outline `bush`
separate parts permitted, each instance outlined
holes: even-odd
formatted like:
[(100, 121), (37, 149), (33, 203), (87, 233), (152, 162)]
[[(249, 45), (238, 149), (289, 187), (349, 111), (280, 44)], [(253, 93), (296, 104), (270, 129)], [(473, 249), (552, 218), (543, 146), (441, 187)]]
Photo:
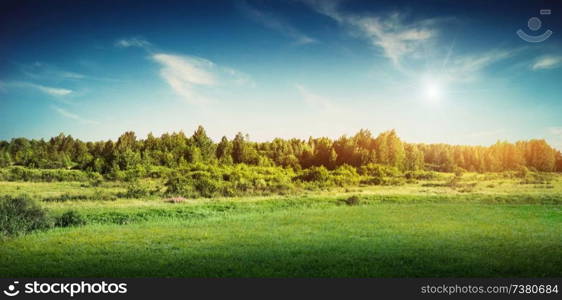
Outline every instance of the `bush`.
[(47, 215), (46, 210), (42, 208), (35, 202), (27, 196), (23, 196), (15, 197), (7, 196), (0, 199), (0, 234), (2, 235), (9, 236), (21, 234), (33, 231), (34, 230), (45, 229), (51, 227), (51, 223)]
[(58, 227), (63, 227), (78, 226), (85, 225), (86, 221), (77, 211), (71, 210), (64, 213), (60, 216), (56, 217), (55, 222), (55, 226)]
[(203, 197), (210, 198), (216, 196), (219, 191), (221, 187), (221, 185), (219, 181), (208, 177), (202, 177), (195, 181), (195, 189), (199, 194), (199, 195)]
[(361, 178), (354, 167), (347, 165), (343, 165), (331, 172), (331, 178), (333, 183), (338, 186), (355, 186), (359, 184)]
[(554, 179), (554, 175), (550, 173), (538, 173), (534, 172), (532, 173), (531, 173), (521, 180), (520, 184), (550, 184)]
[(402, 178), (388, 178), (390, 179), (386, 179), (384, 183), (383, 183), (384, 185), (393, 186), (397, 186), (404, 185), (406, 183), (404, 179)]
[(528, 168), (524, 166), (520, 166), (517, 170), (516, 172), (516, 176), (523, 179), (527, 177), (529, 174), (530, 173)]
[(435, 172), (431, 171), (425, 171), (420, 170), (416, 171), (410, 171), (405, 173), (404, 175), (406, 179), (425, 180), (433, 180), (437, 178), (437, 174)]
[(466, 170), (460, 167), (455, 167), (453, 171), (455, 175), (455, 176), (460, 177), (466, 172)]
[(148, 187), (144, 185), (138, 181), (133, 181), (128, 183), (126, 192), (123, 196), (126, 198), (142, 198), (147, 196), (151, 194), (151, 192)]
[(384, 178), (378, 177), (371, 177), (371, 176), (364, 179), (360, 182), (363, 184), (370, 185), (384, 185), (386, 181), (385, 182)]
[(401, 172), (395, 167), (387, 166), (385, 165), (375, 164), (370, 163), (368, 164), (360, 167), (359, 172), (362, 175), (370, 176), (379, 178), (388, 177), (397, 177), (401, 176)]
[(342, 201), (346, 204), (350, 206), (360, 205), (360, 197), (356, 195), (354, 195)]
[(327, 169), (323, 166), (319, 166), (319, 167), (314, 166), (307, 169), (303, 170), (301, 174), (297, 178), (300, 180), (307, 182), (313, 182), (324, 183), (328, 181), (330, 176), (330, 175)]
[(0, 173), (0, 180), (9, 181), (20, 181), (43, 182), (66, 181), (75, 181), (86, 182), (90, 179), (88, 172), (78, 170), (56, 169), (32, 169), (19, 166), (13, 166), (15, 167), (4, 168)]
[(113, 194), (107, 192), (99, 191), (94, 192), (96, 193), (88, 194), (63, 194), (56, 196), (51, 196), (42, 198), (41, 201), (48, 202), (56, 202), (79, 201), (113, 201), (117, 200), (117, 196)]
[(187, 177), (182, 175), (178, 172), (175, 172), (169, 175), (168, 179), (165, 184), (166, 188), (166, 193), (173, 196), (194, 197), (198, 196), (193, 186), (193, 183), (191, 179)]
[(94, 187), (99, 187), (103, 182), (103, 176), (100, 174), (96, 172), (89, 172), (88, 175), (88, 182), (89, 186)]

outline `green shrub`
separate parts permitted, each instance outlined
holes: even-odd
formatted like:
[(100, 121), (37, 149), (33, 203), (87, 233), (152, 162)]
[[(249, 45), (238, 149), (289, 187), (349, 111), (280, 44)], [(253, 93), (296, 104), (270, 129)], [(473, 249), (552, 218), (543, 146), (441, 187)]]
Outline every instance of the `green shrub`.
[(462, 179), (462, 174), (460, 175), (456, 175), (451, 178), (446, 184), (449, 187), (453, 188), (458, 187)]
[(62, 227), (79, 226), (84, 225), (86, 224), (86, 220), (76, 211), (72, 210), (70, 210), (55, 218), (55, 226), (58, 227)]
[(386, 177), (398, 177), (402, 175), (400, 171), (395, 167), (377, 164), (370, 163), (368, 164), (360, 167), (359, 172), (362, 176), (363, 175), (375, 177), (381, 178)]
[(160, 166), (148, 166), (146, 169), (146, 175), (147, 177), (156, 179), (159, 178), (166, 178), (171, 175), (174, 171), (174, 169), (166, 167)]
[(104, 180), (102, 175), (96, 172), (89, 172), (88, 175), (88, 182), (89, 186), (94, 187), (98, 187), (103, 183), (103, 179)]
[(151, 193), (150, 189), (148, 187), (137, 180), (130, 182), (127, 185), (127, 189), (126, 193), (122, 195), (123, 197), (128, 198), (142, 198), (150, 195)]
[(332, 182), (338, 186), (354, 186), (358, 185), (361, 180), (361, 178), (354, 167), (347, 165), (342, 165), (330, 173)]
[(221, 185), (219, 181), (208, 177), (202, 177), (196, 180), (194, 186), (199, 195), (203, 197), (210, 198), (216, 196), (221, 188)]
[(369, 185), (384, 185), (385, 181), (386, 182), (384, 178), (379, 177), (375, 177), (369, 176), (362, 180), (361, 181), (362, 184)]
[(16, 197), (6, 196), (0, 199), (0, 234), (2, 235), (9, 236), (21, 234), (33, 231), (33, 230), (44, 229), (51, 227), (51, 222), (48, 217), (45, 209), (42, 208), (35, 202), (27, 196), (22, 196)]
[(330, 179), (330, 175), (327, 169), (323, 166), (314, 166), (307, 169), (301, 171), (301, 173), (297, 178), (300, 180), (307, 182), (316, 182), (321, 183), (326, 182)]
[(526, 176), (526, 177), (522, 179), (520, 183), (523, 184), (550, 184), (554, 178), (554, 174), (549, 173), (545, 173), (534, 172), (530, 173)]
[(453, 171), (455, 175), (455, 176), (460, 177), (466, 172), (466, 170), (460, 167), (454, 167)]
[(78, 170), (56, 169), (33, 169), (19, 166), (7, 167), (0, 172), (0, 180), (7, 181), (18, 181), (41, 182), (70, 181), (88, 182), (89, 176), (88, 172)]
[(79, 201), (113, 201), (117, 200), (117, 196), (113, 194), (107, 192), (99, 191), (94, 192), (96, 193), (88, 194), (64, 194), (56, 196), (51, 196), (42, 198), (41, 201), (48, 202), (56, 202)]
[(194, 187), (193, 183), (191, 179), (183, 175), (178, 172), (173, 172), (175, 173), (170, 174), (165, 184), (166, 190), (166, 194), (173, 196), (182, 196), (187, 198), (199, 196)]
[(356, 195), (354, 195), (348, 198), (343, 200), (344, 203), (350, 206), (360, 205), (360, 197)]
[(420, 170), (416, 171), (409, 171), (404, 174), (405, 179), (425, 180), (433, 180), (437, 178), (437, 174), (436, 173), (432, 171), (427, 171)]
[(394, 186), (398, 186), (403, 185), (406, 183), (404, 179), (402, 178), (387, 178), (383, 184), (383, 185)]
[(516, 176), (519, 178), (526, 178), (529, 174), (529, 170), (528, 168), (524, 166), (520, 166), (517, 170), (516, 172)]

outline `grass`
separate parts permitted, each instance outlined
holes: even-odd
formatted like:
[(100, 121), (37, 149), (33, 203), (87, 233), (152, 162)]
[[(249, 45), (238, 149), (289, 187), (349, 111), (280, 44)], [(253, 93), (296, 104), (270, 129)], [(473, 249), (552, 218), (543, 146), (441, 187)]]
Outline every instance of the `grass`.
[(28, 235), (5, 243), (0, 251), (0, 273), (8, 277), (45, 276), (141, 277), (145, 276), (188, 277), (404, 277), (561, 277), (562, 225), (562, 213), (558, 207), (524, 205), (520, 206), (419, 204), (377, 204), (366, 206), (317, 208), (280, 210), (267, 213), (249, 213), (187, 221), (167, 220), (140, 223), (127, 226), (107, 225), (95, 225), (82, 228), (61, 229)]
[[(518, 180), (497, 178), (486, 180), (466, 176), (464, 183), (477, 182), (469, 192), (440, 185), (443, 181), (413, 183), (398, 187), (376, 186), (310, 192), (293, 196), (193, 199), (177, 204), (168, 203), (157, 197), (132, 199), (41, 202), (55, 215), (71, 209), (80, 212), (88, 222), (87, 226), (61, 228), (0, 240), (0, 273), (4, 277), (313, 277), (562, 277), (562, 183), (558, 177), (549, 184), (521, 184)], [(101, 187), (89, 187), (79, 183), (60, 182), (50, 183), (0, 182), (0, 194), (30, 194), (39, 199), (68, 194), (78, 195), (95, 193), (96, 189), (117, 195), (125, 189), (118, 184), (106, 183)], [(357, 196), (359, 202), (349, 205), (344, 202), (352, 196)]]

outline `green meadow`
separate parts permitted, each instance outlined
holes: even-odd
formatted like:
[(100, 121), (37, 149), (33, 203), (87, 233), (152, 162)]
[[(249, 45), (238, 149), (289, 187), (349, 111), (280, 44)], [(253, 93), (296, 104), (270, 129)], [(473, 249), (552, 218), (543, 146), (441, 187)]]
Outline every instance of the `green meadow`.
[[(236, 197), (186, 198), (174, 202), (163, 195), (155, 194), (134, 198), (124, 196), (130, 188), (127, 183), (109, 181), (94, 185), (77, 182), (0, 182), (1, 195), (27, 195), (34, 199), (54, 217), (69, 211), (77, 212), (84, 224), (40, 230), (21, 235), (4, 237), (0, 240), (0, 273), (2, 277), (318, 277), (562, 277), (562, 175), (552, 175), (547, 182), (525, 182), (492, 174), (465, 173), (456, 185), (447, 184), (455, 175), (442, 173), (438, 178), (395, 185), (361, 185), (345, 188), (303, 189), (284, 195), (265, 195)], [(159, 179), (142, 179), (143, 186), (159, 186)]]

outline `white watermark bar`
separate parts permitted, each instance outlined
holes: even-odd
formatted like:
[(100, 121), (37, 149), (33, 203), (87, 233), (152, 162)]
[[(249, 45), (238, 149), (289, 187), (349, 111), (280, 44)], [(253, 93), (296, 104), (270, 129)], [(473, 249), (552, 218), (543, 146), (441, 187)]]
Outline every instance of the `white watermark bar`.
[(367, 279), (229, 279), (131, 278), (127, 279), (105, 278), (84, 278), (80, 279), (60, 278), (19, 278), (11, 279), (0, 279), (0, 285), (4, 292), (0, 294), (0, 299), (178, 299), (223, 299), (227, 296), (234, 299), (268, 299), (272, 295), (281, 299), (321, 299), (325, 297), (332, 299), (351, 299), (355, 298), (370, 299), (388, 299), (396, 297), (407, 297), (407, 299), (460, 298), (475, 298), (496, 299), (541, 297), (551, 299), (560, 299), (562, 295), (562, 278), (492, 279), (452, 278), (423, 278), (401, 279), (377, 278)]

